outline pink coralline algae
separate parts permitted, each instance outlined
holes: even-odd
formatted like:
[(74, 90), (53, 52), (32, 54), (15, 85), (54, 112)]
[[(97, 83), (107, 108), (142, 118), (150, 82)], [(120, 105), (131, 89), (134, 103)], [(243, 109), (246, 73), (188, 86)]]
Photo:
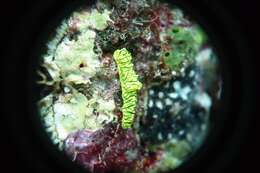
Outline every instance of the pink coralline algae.
[(173, 23), (173, 18), (172, 14), (170, 10), (167, 6), (162, 6), (164, 5), (160, 6), (156, 8), (151, 11), (151, 15), (150, 15), (152, 19), (151, 22), (152, 23), (156, 25), (161, 29), (159, 30), (164, 30), (165, 28), (169, 28)]
[(97, 131), (93, 131), (83, 130), (70, 134), (66, 140), (65, 145), (65, 150), (68, 155), (71, 156), (74, 161), (82, 165), (86, 168), (92, 172), (96, 172), (101, 173), (114, 171), (125, 172), (133, 169), (136, 165), (139, 156), (138, 143), (136, 138), (132, 130), (125, 130), (112, 126), (106, 126), (105, 128)]

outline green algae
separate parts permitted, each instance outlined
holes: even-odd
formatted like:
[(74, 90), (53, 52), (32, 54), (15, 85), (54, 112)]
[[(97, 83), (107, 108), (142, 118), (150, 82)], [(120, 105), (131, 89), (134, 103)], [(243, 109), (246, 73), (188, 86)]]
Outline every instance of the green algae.
[(183, 63), (185, 62), (189, 63), (193, 62), (196, 55), (203, 44), (206, 40), (206, 38), (204, 34), (201, 29), (197, 26), (183, 27), (177, 26), (173, 26), (168, 32), (171, 38), (171, 44), (170, 42), (171, 50), (169, 51), (162, 52), (165, 62), (171, 69), (178, 72), (183, 67)]

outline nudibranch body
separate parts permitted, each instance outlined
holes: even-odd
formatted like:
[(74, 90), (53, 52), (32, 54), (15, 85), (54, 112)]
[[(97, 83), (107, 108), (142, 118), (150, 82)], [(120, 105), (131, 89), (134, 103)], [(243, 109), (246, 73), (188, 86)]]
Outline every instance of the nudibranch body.
[(138, 81), (138, 76), (135, 72), (133, 67), (133, 63), (131, 62), (132, 58), (131, 54), (130, 54), (126, 48), (123, 48), (123, 49), (115, 51), (113, 56), (117, 64), (119, 74), (122, 93), (123, 105), (122, 111), (123, 113), (122, 123), (121, 123), (123, 128), (130, 128), (133, 122), (137, 100), (137, 93), (142, 87), (142, 83)]

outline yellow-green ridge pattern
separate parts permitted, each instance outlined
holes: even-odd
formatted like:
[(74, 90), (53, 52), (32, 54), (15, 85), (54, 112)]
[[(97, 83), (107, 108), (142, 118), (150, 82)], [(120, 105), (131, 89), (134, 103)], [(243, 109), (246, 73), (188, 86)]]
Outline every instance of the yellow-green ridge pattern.
[(119, 74), (121, 88), (122, 92), (123, 106), (122, 110), (123, 114), (122, 122), (121, 124), (124, 129), (130, 128), (132, 126), (134, 118), (137, 101), (137, 93), (142, 87), (142, 83), (138, 81), (138, 76), (135, 72), (133, 66), (131, 53), (125, 48), (118, 50), (114, 52), (113, 56), (117, 64), (117, 66)]

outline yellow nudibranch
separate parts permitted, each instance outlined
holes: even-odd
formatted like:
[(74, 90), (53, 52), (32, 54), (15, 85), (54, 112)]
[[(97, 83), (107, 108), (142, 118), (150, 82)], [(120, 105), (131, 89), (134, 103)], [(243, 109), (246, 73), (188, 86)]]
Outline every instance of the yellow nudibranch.
[(122, 122), (121, 124), (124, 129), (130, 128), (132, 126), (134, 118), (137, 101), (137, 93), (142, 87), (142, 83), (138, 81), (138, 76), (135, 72), (133, 67), (133, 63), (131, 62), (132, 58), (131, 53), (125, 48), (124, 48), (120, 50), (116, 50), (113, 55), (114, 58), (117, 64), (117, 68), (118, 68), (121, 87), (122, 92), (123, 106), (122, 110), (123, 114)]

